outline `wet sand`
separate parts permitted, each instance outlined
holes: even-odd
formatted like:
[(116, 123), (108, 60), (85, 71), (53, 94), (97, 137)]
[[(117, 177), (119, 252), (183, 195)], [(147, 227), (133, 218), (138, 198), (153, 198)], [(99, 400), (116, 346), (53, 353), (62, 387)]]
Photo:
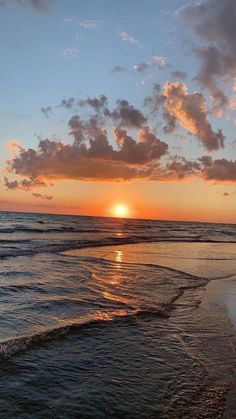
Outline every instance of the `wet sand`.
[[(225, 324), (225, 320), (228, 320), (230, 324), (232, 334), (230, 337), (232, 344), (232, 351), (235, 355), (235, 361), (233, 366), (232, 364), (232, 369), (236, 370), (236, 275), (229, 278), (211, 281), (208, 284), (202, 301), (202, 305), (210, 308), (210, 310), (214, 312), (217, 319), (222, 325), (222, 329)], [(236, 378), (234, 373), (234, 381), (227, 395), (223, 418), (226, 419), (231, 419), (236, 417)]]
[(236, 275), (225, 279), (210, 281), (206, 289), (205, 297), (208, 301), (209, 304), (215, 307), (215, 309), (220, 311), (227, 315), (236, 331)]

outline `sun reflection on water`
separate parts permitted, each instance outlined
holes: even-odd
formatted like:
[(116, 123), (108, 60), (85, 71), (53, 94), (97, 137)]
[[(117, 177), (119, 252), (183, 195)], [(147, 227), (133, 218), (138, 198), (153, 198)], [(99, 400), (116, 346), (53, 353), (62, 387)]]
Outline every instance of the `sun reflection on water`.
[(123, 251), (121, 250), (116, 250), (115, 253), (115, 260), (117, 263), (121, 263), (123, 259)]

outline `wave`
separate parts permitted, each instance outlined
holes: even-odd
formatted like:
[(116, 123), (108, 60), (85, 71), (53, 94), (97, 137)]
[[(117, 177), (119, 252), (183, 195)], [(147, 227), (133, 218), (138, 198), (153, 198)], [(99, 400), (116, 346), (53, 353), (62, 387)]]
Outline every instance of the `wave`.
[(177, 242), (188, 243), (193, 243), (197, 242), (202, 243), (236, 243), (236, 241), (228, 240), (229, 241), (224, 240), (198, 239), (198, 240), (190, 238), (177, 237), (167, 238), (144, 236), (134, 236), (125, 237), (109, 236), (101, 239), (95, 240), (72, 240), (64, 241), (60, 243), (51, 243), (47, 241), (45, 245), (41, 245), (37, 247), (33, 248), (28, 248), (24, 249), (20, 248), (3, 248), (0, 252), (0, 259), (15, 257), (20, 256), (31, 256), (35, 254), (42, 253), (58, 253), (66, 251), (71, 250), (94, 247), (101, 247), (106, 246), (121, 245), (143, 243), (153, 243), (164, 242), (173, 243)]
[(105, 230), (99, 229), (84, 228), (64, 227), (59, 227), (39, 228), (35, 227), (19, 226), (14, 226), (12, 227), (0, 228), (0, 233), (15, 233), (19, 232), (28, 233), (28, 232), (33, 233), (42, 233), (40, 234), (51, 233), (59, 232), (63, 233), (65, 232), (74, 233), (95, 233), (102, 232)]
[(8, 339), (0, 342), (0, 359), (4, 360), (9, 358), (14, 355), (34, 347), (40, 346), (48, 342), (66, 337), (66, 336), (80, 332), (81, 334), (84, 333), (99, 331), (108, 325), (135, 321), (138, 318), (144, 318), (159, 317), (168, 318), (173, 307), (172, 304), (163, 304), (156, 307), (145, 307), (134, 310), (130, 312), (107, 313), (100, 313), (98, 317), (91, 318), (86, 321), (72, 321), (54, 328), (45, 330), (34, 334), (26, 335)]

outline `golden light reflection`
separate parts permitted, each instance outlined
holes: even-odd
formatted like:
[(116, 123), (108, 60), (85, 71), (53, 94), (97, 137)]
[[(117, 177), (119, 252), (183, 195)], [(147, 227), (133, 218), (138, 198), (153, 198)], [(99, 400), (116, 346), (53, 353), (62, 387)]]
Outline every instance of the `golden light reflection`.
[(121, 250), (116, 250), (115, 253), (115, 261), (118, 263), (122, 262), (123, 258), (123, 251)]
[(123, 233), (121, 232), (117, 232), (116, 235), (118, 237), (123, 237)]
[(120, 296), (111, 293), (107, 291), (105, 291), (102, 293), (105, 298), (111, 301), (112, 301), (120, 303), (127, 304), (128, 302), (127, 298), (123, 298), (123, 297), (119, 295)]

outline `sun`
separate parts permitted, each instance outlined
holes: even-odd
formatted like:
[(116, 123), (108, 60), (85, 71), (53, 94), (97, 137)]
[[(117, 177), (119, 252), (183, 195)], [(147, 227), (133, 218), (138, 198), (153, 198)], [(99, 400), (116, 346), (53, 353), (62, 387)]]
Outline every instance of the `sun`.
[(129, 211), (127, 207), (128, 206), (126, 206), (122, 204), (118, 204), (120, 205), (116, 205), (113, 209), (114, 216), (122, 218), (123, 217), (129, 216), (128, 215)]

